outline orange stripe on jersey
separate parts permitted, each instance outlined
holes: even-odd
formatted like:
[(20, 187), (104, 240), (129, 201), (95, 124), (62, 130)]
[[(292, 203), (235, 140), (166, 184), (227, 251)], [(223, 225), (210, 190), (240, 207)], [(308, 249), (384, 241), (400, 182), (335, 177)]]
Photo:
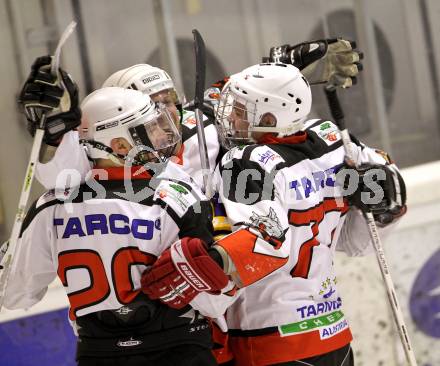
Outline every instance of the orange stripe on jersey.
[(274, 333), (266, 335), (243, 337), (229, 336), (229, 344), (233, 354), (236, 366), (264, 366), (269, 364), (280, 363), (302, 359), (320, 355), (336, 350), (350, 343), (352, 339), (351, 331), (348, 328), (330, 338), (322, 340), (320, 338), (319, 331), (314, 331), (298, 335), (292, 336), (281, 337), (279, 333)]
[(288, 261), (288, 258), (282, 258), (269, 255), (261, 254), (254, 252), (254, 249), (257, 239), (263, 240), (260, 237), (246, 229), (240, 229), (216, 242), (215, 244), (221, 246), (227, 253), (234, 264), (241, 283), (240, 286), (245, 287), (265, 277), (269, 274), (281, 267)]

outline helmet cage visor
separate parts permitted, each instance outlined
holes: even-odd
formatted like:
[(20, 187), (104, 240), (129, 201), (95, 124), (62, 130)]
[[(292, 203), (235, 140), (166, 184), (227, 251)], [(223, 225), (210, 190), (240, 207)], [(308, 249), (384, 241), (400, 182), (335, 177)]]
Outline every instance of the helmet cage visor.
[(219, 104), (216, 110), (216, 121), (218, 128), (221, 142), (224, 147), (229, 148), (236, 146), (252, 144), (256, 142), (254, 132), (260, 132), (264, 133), (271, 132), (275, 132), (273, 127), (260, 126), (262, 114), (258, 112), (257, 104), (241, 97), (233, 92), (227, 85), (221, 94)]

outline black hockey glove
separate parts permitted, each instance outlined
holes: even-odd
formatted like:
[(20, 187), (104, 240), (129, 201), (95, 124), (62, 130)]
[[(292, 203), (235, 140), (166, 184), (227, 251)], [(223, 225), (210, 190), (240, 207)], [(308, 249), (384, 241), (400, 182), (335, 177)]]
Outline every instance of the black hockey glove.
[(50, 73), (51, 56), (44, 56), (36, 59), (32, 66), (31, 71), (20, 93), (18, 101), (19, 105), (23, 107), (28, 123), (28, 130), (33, 137), (44, 112), (47, 115), (45, 127), (44, 142), (53, 146), (57, 146), (65, 133), (75, 128), (80, 124), (81, 118), (81, 111), (79, 107), (78, 93), (78, 89), (76, 84), (66, 72), (60, 68), (56, 77)]
[[(384, 226), (389, 224), (406, 212), (406, 190), (404, 181), (394, 164), (386, 165), (365, 164), (355, 168), (348, 167), (343, 169), (350, 169), (358, 174), (359, 179), (358, 184), (353, 193), (349, 194), (347, 197), (349, 204), (358, 208), (363, 212), (371, 212), (379, 225)], [(354, 191), (348, 186), (357, 180), (349, 179), (346, 175), (344, 185), (348, 192)]]
[(359, 51), (355, 50), (356, 46), (355, 42), (350, 41), (340, 38), (328, 39), (305, 42), (292, 46), (286, 44), (281, 46), (271, 48), (269, 57), (262, 61), (279, 62), (291, 64), (299, 69), (312, 85), (317, 84), (328, 83), (338, 87), (347, 88), (356, 83), (356, 77), (362, 69), (362, 65), (360, 62), (363, 56)]

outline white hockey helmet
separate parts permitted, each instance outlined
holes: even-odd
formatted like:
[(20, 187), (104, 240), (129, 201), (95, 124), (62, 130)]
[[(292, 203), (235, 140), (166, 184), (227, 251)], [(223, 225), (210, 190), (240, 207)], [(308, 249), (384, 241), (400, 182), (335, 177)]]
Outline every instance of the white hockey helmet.
[(166, 71), (148, 64), (139, 64), (117, 71), (105, 80), (102, 87), (109, 87), (114, 86), (138, 90), (151, 96), (152, 95), (165, 90), (169, 90), (173, 94), (174, 104), (178, 104), (181, 102), (172, 79)]
[[(87, 96), (81, 104), (82, 116), (81, 125), (79, 131), (81, 140), (85, 144), (89, 157), (93, 159), (109, 159), (122, 165), (121, 160), (127, 160), (129, 150), (133, 162), (138, 165), (159, 158), (164, 161), (171, 156), (180, 140), (180, 134), (167, 109), (162, 105), (157, 106), (148, 95), (136, 90), (126, 89), (118, 87), (106, 87), (95, 91)], [(125, 153), (120, 153), (116, 147), (120, 143), (126, 149)]]
[[(239, 145), (256, 143), (255, 132), (264, 133), (275, 133), (277, 137), (282, 137), (292, 135), (303, 128), (303, 123), (310, 112), (312, 99), (310, 87), (307, 81), (297, 68), (292, 65), (277, 63), (262, 63), (250, 67), (237, 74), (232, 75), (222, 91), (216, 115), (216, 122), (222, 144), (228, 149), (234, 146)], [(274, 125), (269, 126), (264, 123), (266, 116), (271, 116)], [(242, 123), (235, 123), (235, 118), (238, 114)]]

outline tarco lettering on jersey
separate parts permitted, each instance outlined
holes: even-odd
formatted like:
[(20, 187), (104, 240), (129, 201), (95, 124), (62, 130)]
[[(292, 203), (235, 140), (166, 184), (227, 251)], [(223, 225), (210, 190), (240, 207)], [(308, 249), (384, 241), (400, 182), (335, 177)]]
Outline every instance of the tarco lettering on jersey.
[(129, 217), (121, 214), (112, 214), (107, 217), (105, 214), (91, 214), (89, 215), (85, 215), (81, 221), (80, 217), (70, 217), (65, 224), (65, 218), (54, 218), (53, 224), (57, 227), (65, 227), (61, 238), (66, 239), (72, 236), (77, 236), (81, 237), (99, 234), (104, 235), (111, 233), (113, 234), (126, 235), (131, 233), (135, 239), (152, 240), (155, 228), (160, 231), (160, 222), (155, 224), (155, 221), (142, 219), (133, 219), (131, 223)]
[(311, 193), (315, 193), (322, 189), (326, 187), (336, 187), (336, 173), (339, 171), (343, 164), (339, 164), (335, 166), (330, 168), (323, 171), (318, 171), (312, 172), (312, 177), (303, 176), (303, 177), (297, 180), (294, 180), (289, 183), (289, 188), (295, 190), (297, 200), (301, 200), (309, 197)]

